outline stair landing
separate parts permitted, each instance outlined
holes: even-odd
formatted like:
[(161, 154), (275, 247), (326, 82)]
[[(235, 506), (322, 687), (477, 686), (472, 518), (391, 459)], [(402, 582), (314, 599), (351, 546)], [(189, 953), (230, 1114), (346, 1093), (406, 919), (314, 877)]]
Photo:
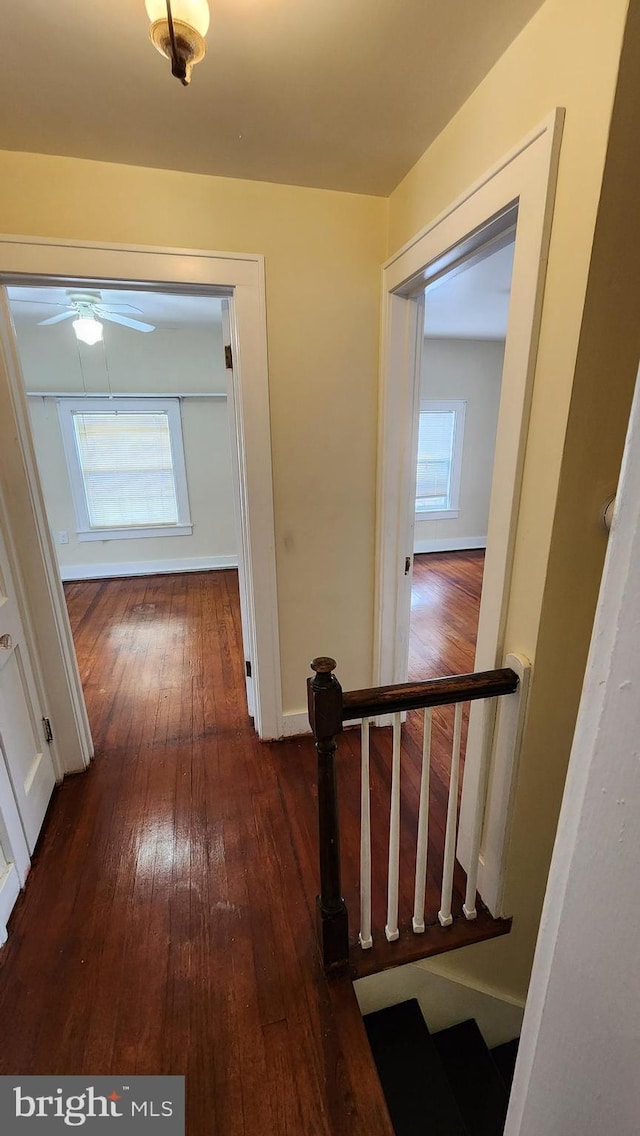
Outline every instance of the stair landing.
[(485, 908), (478, 910), (478, 918), (470, 922), (462, 916), (455, 918), (451, 926), (443, 929), (438, 922), (426, 927), (424, 933), (416, 935), (409, 928), (401, 930), (399, 939), (394, 942), (388, 942), (383, 931), (377, 935), (371, 948), (364, 951), (356, 941), (350, 944), (350, 965), (351, 975), (354, 980), (398, 966), (414, 962), (479, 942), (510, 933), (511, 919), (494, 919)]

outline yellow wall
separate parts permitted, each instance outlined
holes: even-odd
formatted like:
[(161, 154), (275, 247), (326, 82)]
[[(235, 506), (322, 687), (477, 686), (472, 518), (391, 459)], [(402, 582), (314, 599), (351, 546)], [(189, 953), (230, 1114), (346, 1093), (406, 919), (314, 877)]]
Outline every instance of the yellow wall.
[(4, 233), (265, 254), (266, 260), (267, 312), (280, 626), (285, 711), (303, 709), (309, 660), (316, 654), (332, 654), (339, 660), (339, 676), (347, 687), (368, 685), (371, 678), (377, 361), (380, 265), (385, 253), (386, 201), (382, 198), (29, 154), (0, 152), (0, 229)]
[[(581, 479), (574, 474), (563, 498), (557, 499), (572, 393), (593, 239), (628, 0), (548, 0), (488, 76), (392, 195), (389, 216), (389, 253), (395, 250), (458, 196), (557, 106), (567, 108), (551, 241), (506, 636), (507, 650), (520, 650), (535, 661), (507, 883), (507, 905), (515, 917), (512, 936), (439, 959), (433, 969), (460, 975), (515, 997), (525, 994), (568, 756), (606, 542), (598, 523), (598, 509), (616, 481), (634, 370), (627, 367), (622, 394), (606, 418), (608, 430), (598, 446), (593, 423), (587, 432), (584, 412), (592, 392), (574, 390), (574, 450), (582, 455)], [(570, 541), (554, 518), (557, 502), (565, 517), (580, 514), (580, 545), (576, 545), (575, 523)], [(599, 331), (613, 339), (610, 328)]]

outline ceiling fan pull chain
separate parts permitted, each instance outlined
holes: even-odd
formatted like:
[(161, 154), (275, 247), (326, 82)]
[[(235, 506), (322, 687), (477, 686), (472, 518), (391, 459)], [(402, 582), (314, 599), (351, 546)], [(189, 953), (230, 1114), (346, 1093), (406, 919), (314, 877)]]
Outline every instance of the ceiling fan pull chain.
[(80, 343), (76, 336), (75, 340), (80, 370), (83, 394), (83, 398), (87, 398), (88, 394), (82, 356), (80, 349)]
[(104, 357), (107, 384), (108, 398), (111, 401), (114, 397), (111, 384), (109, 364), (106, 343), (103, 337), (102, 342)]

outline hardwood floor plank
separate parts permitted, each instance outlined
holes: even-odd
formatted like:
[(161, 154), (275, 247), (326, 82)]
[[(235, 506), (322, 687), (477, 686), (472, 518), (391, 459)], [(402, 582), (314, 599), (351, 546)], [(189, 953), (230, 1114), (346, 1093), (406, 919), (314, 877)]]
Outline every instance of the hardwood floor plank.
[(484, 550), (471, 550), (462, 552), (415, 554), (413, 564), (409, 673), (409, 682), (452, 674), (470, 673), (473, 669), (484, 563)]

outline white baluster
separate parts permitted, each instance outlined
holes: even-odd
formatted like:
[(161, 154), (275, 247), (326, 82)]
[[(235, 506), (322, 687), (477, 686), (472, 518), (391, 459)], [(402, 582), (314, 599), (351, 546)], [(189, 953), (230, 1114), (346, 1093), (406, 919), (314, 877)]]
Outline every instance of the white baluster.
[(455, 709), (450, 781), (445, 842), (441, 906), (438, 916), (439, 921), (442, 926), (450, 926), (453, 921), (451, 910), (456, 842), (459, 770), (461, 743), (462, 713), (462, 703), (457, 703)]
[(370, 817), (370, 794), (369, 719), (364, 717), (361, 724), (361, 838), (360, 861), (360, 921), (359, 944), (364, 949), (372, 948), (373, 943), (371, 928), (371, 840)]
[(477, 780), (477, 794), (474, 808), (474, 812), (465, 900), (462, 910), (468, 921), (477, 918), (476, 899), (478, 869), (487, 791), (492, 737), (495, 714), (495, 699), (485, 705), (484, 731)]
[(414, 933), (423, 933), (425, 929), (424, 917), (428, 842), (430, 769), (431, 732), (432, 716), (431, 708), (425, 708), (423, 726), (423, 746), (418, 826), (413, 919), (412, 924)]
[(400, 767), (401, 745), (401, 714), (396, 712), (393, 716), (393, 748), (391, 802), (389, 844), (387, 923), (385, 927), (385, 934), (388, 941), (395, 941), (399, 938), (398, 921), (399, 861), (400, 820)]

